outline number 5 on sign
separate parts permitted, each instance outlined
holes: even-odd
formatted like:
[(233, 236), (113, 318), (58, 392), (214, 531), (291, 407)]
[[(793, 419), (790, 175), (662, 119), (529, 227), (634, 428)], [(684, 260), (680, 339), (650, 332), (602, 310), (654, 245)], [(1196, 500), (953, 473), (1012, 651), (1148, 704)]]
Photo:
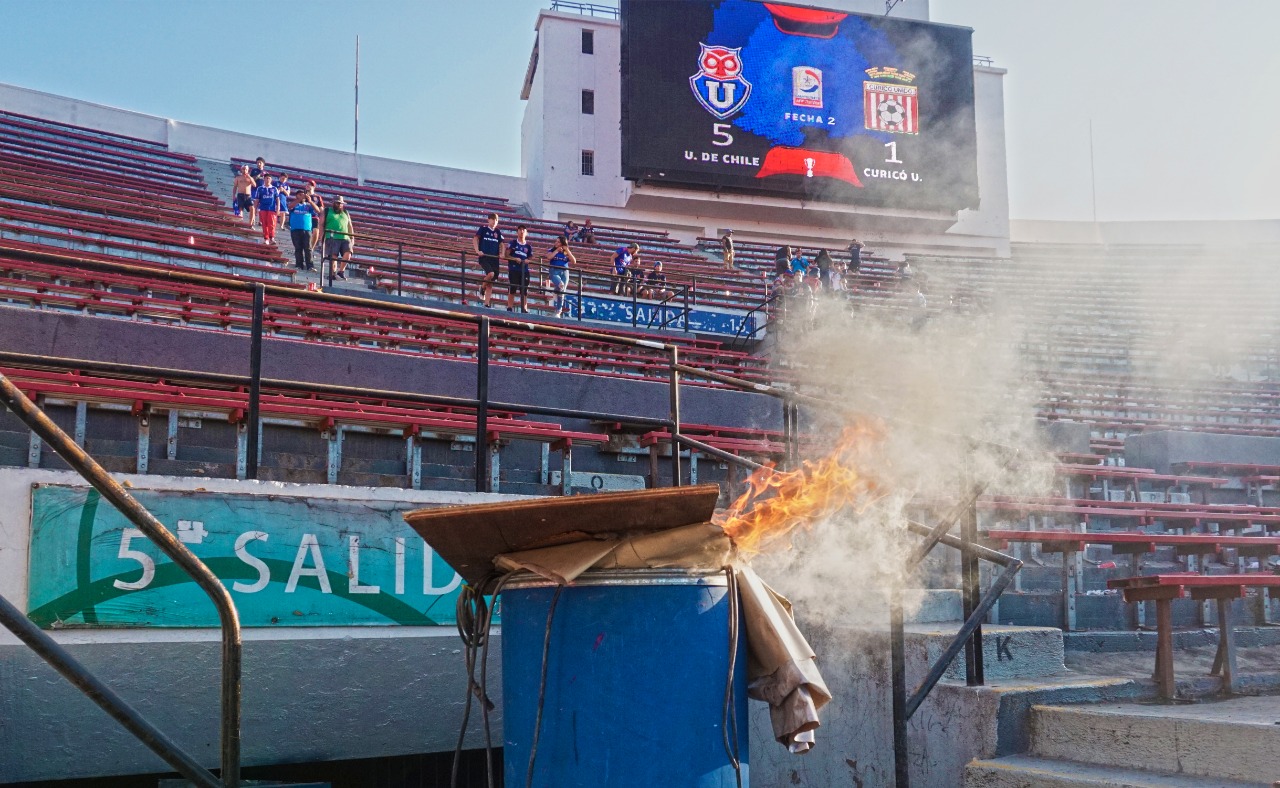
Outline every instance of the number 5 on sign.
[(900, 164), (904, 163), (897, 158), (897, 154), (896, 141), (888, 143), (884, 146), (890, 149), (889, 157), (884, 161), (887, 163)]
[(140, 590), (146, 588), (154, 577), (156, 569), (154, 559), (145, 553), (130, 548), (130, 542), (134, 539), (147, 539), (140, 529), (128, 528), (122, 532), (118, 558), (137, 561), (141, 565), (142, 573), (139, 579), (131, 582), (127, 582), (117, 579), (113, 581), (115, 588), (123, 590)]

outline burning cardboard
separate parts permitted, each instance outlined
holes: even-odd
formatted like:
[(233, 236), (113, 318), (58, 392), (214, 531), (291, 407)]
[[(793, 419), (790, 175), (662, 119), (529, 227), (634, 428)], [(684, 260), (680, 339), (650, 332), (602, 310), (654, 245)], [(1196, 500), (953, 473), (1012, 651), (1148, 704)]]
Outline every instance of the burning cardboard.
[(433, 549), (471, 585), (478, 585), (498, 569), (495, 557), (580, 542), (620, 542), (623, 538), (711, 521), (719, 494), (718, 485), (696, 486), (566, 497), (546, 498), (488, 504), (414, 510), (405, 515), (405, 519)]

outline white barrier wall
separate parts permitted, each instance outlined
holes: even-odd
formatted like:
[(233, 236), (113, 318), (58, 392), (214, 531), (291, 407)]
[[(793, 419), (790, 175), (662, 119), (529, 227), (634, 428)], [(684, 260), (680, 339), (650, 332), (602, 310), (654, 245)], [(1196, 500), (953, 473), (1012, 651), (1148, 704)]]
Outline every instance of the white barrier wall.
[[(457, 738), (466, 686), (462, 647), (454, 626), (289, 626), (246, 628), (243, 632), (243, 764), (294, 763), (450, 751)], [(0, 636), (0, 783), (163, 772), (170, 769), (4, 629)], [(217, 767), (220, 652), (218, 628), (116, 628), (100, 623), (93, 628), (53, 628), (49, 631), (72, 655), (205, 766)], [(409, 507), (499, 501), (513, 496), (116, 474), (116, 478), (145, 496), (150, 490), (220, 493), (294, 499), (309, 511), (345, 501), (374, 510), (389, 502)], [(33, 484), (84, 486), (74, 472), (3, 468), (0, 477), (0, 591), (13, 605), (27, 609)], [(229, 515), (244, 512), (243, 527), (283, 532), (289, 521), (264, 519), (255, 507), (227, 503)], [(84, 516), (60, 512), (54, 521), (70, 528), (55, 538), (85, 539)], [(501, 676), (500, 644), (493, 644), (489, 675)], [(202, 598), (185, 609), (187, 613), (211, 610), (212, 604)], [(484, 746), (477, 725), (467, 747)], [(109, 545), (94, 543), (95, 555), (114, 554)], [(168, 585), (162, 594), (177, 600), (179, 585)], [(316, 598), (307, 601), (299, 593), (298, 608), (309, 611)], [(75, 576), (74, 560), (57, 571)], [(247, 602), (243, 587), (236, 594), (238, 607)], [(496, 681), (490, 693), (500, 704), (500, 687)], [(155, 609), (147, 604), (135, 612), (150, 616)], [(501, 714), (496, 713), (495, 735), (501, 736)], [(87, 580), (101, 580), (97, 564)], [(90, 520), (102, 521), (101, 507)]]
[(262, 156), (270, 162), (282, 162), (297, 167), (349, 177), (396, 182), (410, 185), (504, 198), (518, 205), (525, 205), (527, 190), (523, 178), (449, 168), (364, 155), (358, 159), (351, 153), (186, 123), (0, 83), (0, 109), (12, 112), (167, 144), (173, 151), (213, 160), (229, 160), (233, 157), (250, 158)]

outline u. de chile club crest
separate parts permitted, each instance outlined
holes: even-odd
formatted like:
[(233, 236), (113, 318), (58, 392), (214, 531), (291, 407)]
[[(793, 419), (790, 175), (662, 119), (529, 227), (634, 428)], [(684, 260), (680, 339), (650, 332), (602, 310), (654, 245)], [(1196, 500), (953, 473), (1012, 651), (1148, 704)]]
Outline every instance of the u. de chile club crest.
[(705, 109), (718, 119), (726, 119), (741, 109), (746, 103), (753, 87), (742, 76), (741, 48), (715, 47), (700, 43), (699, 72), (689, 78), (689, 83), (696, 98)]

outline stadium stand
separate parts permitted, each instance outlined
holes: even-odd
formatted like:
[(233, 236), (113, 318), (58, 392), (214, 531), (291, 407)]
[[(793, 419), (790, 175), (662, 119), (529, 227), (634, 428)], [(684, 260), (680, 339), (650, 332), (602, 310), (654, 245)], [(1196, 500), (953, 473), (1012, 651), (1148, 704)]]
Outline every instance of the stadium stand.
[[(358, 224), (361, 249), (355, 261), (357, 268), (373, 270), (370, 285), (387, 292), (401, 292), (427, 299), (463, 302), (472, 297), (480, 278), (471, 247), (472, 234), (490, 212), (498, 213), (508, 234), (517, 223), (526, 225), (536, 253), (541, 256), (563, 229), (559, 223), (532, 218), (497, 198), (380, 182), (358, 183), (353, 179), (284, 164), (277, 167), (299, 181), (315, 180), (319, 192), (328, 199), (342, 194)], [(578, 271), (584, 274), (583, 291), (596, 295), (606, 295), (612, 283), (612, 253), (617, 246), (634, 242), (641, 246), (646, 268), (662, 260), (669, 282), (676, 288), (688, 286), (694, 303), (751, 309), (767, 296), (761, 281), (741, 272), (726, 272), (717, 261), (670, 238), (665, 232), (596, 224), (596, 244), (574, 243)], [(239, 159), (231, 163), (236, 166), (251, 162)], [(403, 274), (397, 279), (397, 267), (402, 266)], [(460, 293), (464, 281), (468, 292)]]
[(294, 278), (275, 248), (258, 244), (247, 227), (231, 218), (205, 186), (193, 157), (169, 152), (162, 145), (0, 111), (0, 243), (0, 247), (15, 253), (55, 247), (102, 260), (140, 261), (165, 266), (190, 268), (266, 281), (287, 282)]

